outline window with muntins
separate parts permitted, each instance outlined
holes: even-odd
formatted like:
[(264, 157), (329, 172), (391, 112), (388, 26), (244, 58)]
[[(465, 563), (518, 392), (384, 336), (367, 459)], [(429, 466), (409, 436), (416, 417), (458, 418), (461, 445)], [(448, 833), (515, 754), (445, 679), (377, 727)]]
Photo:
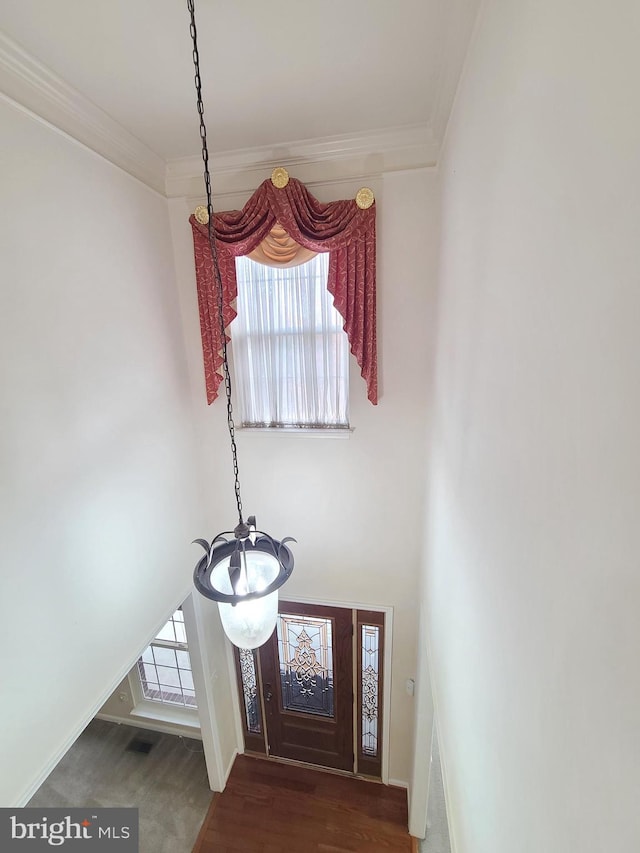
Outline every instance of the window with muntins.
[(331, 295), (327, 289), (328, 253), (320, 253), (306, 263), (292, 267), (276, 268), (260, 264), (246, 257), (237, 257), (237, 316), (231, 328), (236, 383), (243, 427), (259, 428), (344, 429), (349, 427), (348, 402), (349, 347), (341, 316), (334, 307)]
[(139, 659), (137, 665), (143, 697), (151, 701), (190, 708), (197, 707), (192, 673), (182, 609), (178, 608)]

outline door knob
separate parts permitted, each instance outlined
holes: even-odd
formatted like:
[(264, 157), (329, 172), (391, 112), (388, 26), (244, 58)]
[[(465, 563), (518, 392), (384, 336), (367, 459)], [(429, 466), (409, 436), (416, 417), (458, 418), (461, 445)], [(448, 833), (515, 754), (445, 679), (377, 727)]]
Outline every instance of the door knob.
[(271, 689), (271, 685), (269, 684), (265, 684), (265, 690), (264, 697), (266, 702), (270, 702), (272, 698), (273, 695)]

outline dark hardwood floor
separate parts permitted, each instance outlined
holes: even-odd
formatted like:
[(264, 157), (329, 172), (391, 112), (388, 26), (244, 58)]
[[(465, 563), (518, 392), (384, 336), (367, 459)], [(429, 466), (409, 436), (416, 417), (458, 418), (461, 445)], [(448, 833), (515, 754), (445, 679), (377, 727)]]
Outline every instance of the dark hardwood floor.
[(237, 757), (224, 792), (216, 795), (192, 853), (316, 853), (409, 853), (412, 849), (412, 840), (407, 831), (407, 803), (406, 790), (329, 773), (247, 756)]

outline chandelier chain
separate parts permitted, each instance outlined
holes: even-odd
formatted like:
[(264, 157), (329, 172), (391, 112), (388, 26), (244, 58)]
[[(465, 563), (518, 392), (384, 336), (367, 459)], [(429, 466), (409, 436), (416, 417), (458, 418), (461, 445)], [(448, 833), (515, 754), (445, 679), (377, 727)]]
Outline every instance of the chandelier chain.
[(235, 496), (240, 525), (243, 523), (243, 516), (239, 477), (239, 472), (231, 391), (231, 383), (228, 359), (227, 341), (223, 313), (223, 289), (217, 249), (213, 232), (213, 214), (211, 180), (209, 165), (209, 157), (202, 91), (194, 0), (187, 0), (187, 6), (190, 16), (190, 31), (193, 47), (192, 55), (194, 67), (194, 79), (196, 91), (202, 149), (208, 218), (208, 237), (211, 253), (215, 285), (217, 292), (222, 348), (224, 380), (227, 404), (227, 425), (230, 438), (233, 462)]

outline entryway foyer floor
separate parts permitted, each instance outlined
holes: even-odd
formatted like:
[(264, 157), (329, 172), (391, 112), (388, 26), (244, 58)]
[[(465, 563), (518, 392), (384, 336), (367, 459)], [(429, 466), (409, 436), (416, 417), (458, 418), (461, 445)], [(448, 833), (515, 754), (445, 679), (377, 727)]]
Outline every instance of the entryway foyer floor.
[(192, 853), (333, 853), (409, 853), (412, 849), (412, 840), (407, 831), (407, 799), (405, 790), (316, 770), (247, 756), (238, 756), (224, 792), (215, 796)]

